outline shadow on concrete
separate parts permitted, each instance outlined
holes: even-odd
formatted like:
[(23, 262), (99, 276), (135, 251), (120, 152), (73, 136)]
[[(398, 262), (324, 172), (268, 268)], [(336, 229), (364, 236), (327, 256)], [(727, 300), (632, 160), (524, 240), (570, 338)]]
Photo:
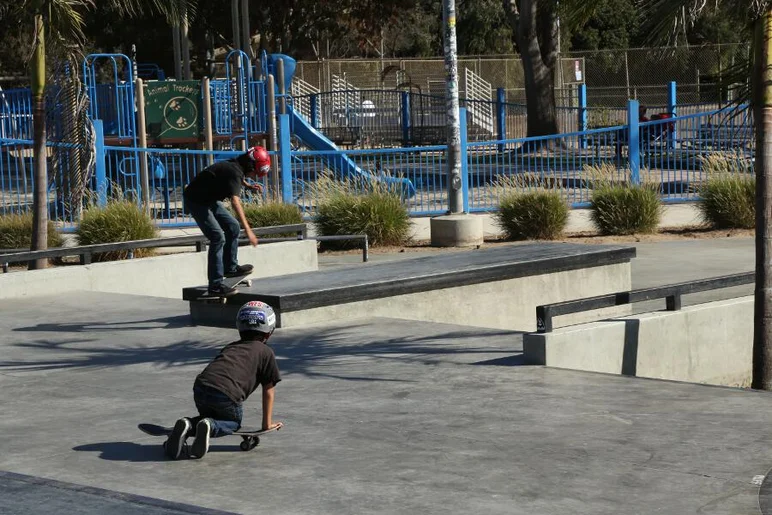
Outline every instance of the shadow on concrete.
[(107, 442), (87, 444), (74, 447), (73, 450), (87, 452), (99, 452), (99, 458), (110, 461), (143, 462), (157, 462), (168, 461), (164, 454), (162, 440), (157, 444), (151, 444), (145, 445), (132, 442)]
[[(171, 461), (165, 456), (163, 448), (164, 438), (159, 438), (155, 444), (140, 444), (132, 442), (119, 441), (115, 442), (104, 442), (82, 445), (73, 447), (73, 451), (88, 452), (97, 452), (100, 459), (111, 461), (136, 462), (167, 462)], [(214, 440), (209, 448), (208, 453), (224, 452), (235, 453), (243, 453), (238, 444), (221, 444)], [(194, 459), (183, 455), (180, 460)], [(259, 452), (259, 447), (248, 452)], [(188, 440), (189, 445), (192, 440)]]
[[(378, 337), (385, 332), (383, 322), (375, 325), (364, 323), (337, 327), (312, 327), (304, 331), (279, 332), (275, 334), (270, 343), (279, 359), (279, 365), (283, 375), (299, 374), (311, 377), (337, 378), (352, 381), (402, 381), (394, 378), (379, 378), (369, 373), (362, 374), (362, 363), (353, 366), (359, 374), (345, 375), (346, 366), (339, 359), (364, 358), (373, 363), (372, 371), (377, 373), (382, 363), (410, 363), (431, 364), (448, 363), (493, 366), (522, 366), (522, 333), (479, 329), (457, 330), (411, 335), (390, 336)], [(24, 358), (12, 360), (0, 360), (0, 372), (13, 371), (17, 372), (116, 367), (143, 364), (153, 364), (165, 367), (189, 365), (206, 365), (229, 340), (212, 341), (211, 337), (203, 341), (187, 340), (171, 343), (151, 344), (154, 335), (134, 326), (136, 336), (124, 331), (112, 342), (106, 334), (114, 324), (64, 324), (62, 331), (93, 335), (92, 339), (80, 338), (45, 339), (16, 343), (16, 347), (31, 350)], [(40, 324), (56, 332), (60, 324)], [(223, 330), (224, 337), (238, 336), (235, 331)], [(43, 357), (38, 360), (33, 357), (38, 353)], [(361, 344), (356, 336), (361, 332)], [(396, 318), (394, 324), (404, 323)], [(344, 374), (331, 373), (333, 369)]]
[(54, 332), (58, 333), (67, 332), (73, 332), (80, 333), (84, 332), (107, 331), (111, 332), (120, 331), (153, 330), (158, 329), (187, 327), (191, 326), (190, 315), (175, 316), (133, 321), (111, 322), (56, 323), (41, 323), (34, 326), (15, 328), (12, 331), (27, 332)]
[(637, 372), (637, 363), (639, 339), (640, 321), (637, 319), (625, 319), (625, 332), (622, 362), (622, 367), (621, 374), (628, 376), (636, 376)]
[[(106, 367), (110, 366), (114, 367), (152, 363), (168, 367), (172, 367), (199, 363), (206, 364), (215, 356), (222, 345), (209, 342), (187, 340), (175, 343), (152, 346), (141, 346), (133, 347), (100, 345), (93, 347), (86, 347), (83, 343), (100, 342), (104, 340), (69, 339), (58, 341), (41, 340), (16, 344), (17, 347), (46, 352), (50, 357), (50, 351), (57, 351), (57, 356), (35, 361), (31, 360), (0, 360), (0, 371), (34, 371)], [(67, 356), (64, 352), (70, 352), (77, 355)]]

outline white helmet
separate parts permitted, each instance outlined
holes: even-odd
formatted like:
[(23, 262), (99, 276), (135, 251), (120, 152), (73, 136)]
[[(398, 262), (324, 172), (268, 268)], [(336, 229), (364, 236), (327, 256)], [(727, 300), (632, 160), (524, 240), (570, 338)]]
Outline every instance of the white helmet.
[(250, 301), (242, 306), (239, 311), (237, 317), (237, 327), (238, 331), (253, 331), (269, 335), (273, 332), (276, 326), (276, 316), (273, 308), (269, 305), (260, 301)]

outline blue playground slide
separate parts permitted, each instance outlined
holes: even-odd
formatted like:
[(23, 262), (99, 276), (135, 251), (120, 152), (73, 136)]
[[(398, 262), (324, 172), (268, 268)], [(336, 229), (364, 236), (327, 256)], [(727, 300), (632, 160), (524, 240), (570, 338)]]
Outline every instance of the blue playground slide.
[[(385, 177), (363, 170), (344, 153), (340, 152), (337, 146), (330, 140), (310, 125), (306, 119), (294, 111), (288, 106), (294, 134), (307, 146), (312, 150), (330, 152), (322, 156), (327, 165), (344, 178), (356, 178), (361, 177), (399, 186), (400, 193), (405, 198), (412, 198), (416, 192), (414, 185), (408, 178)], [(289, 91), (291, 82), (296, 68), (296, 61), (292, 58), (283, 54), (274, 54), (268, 55), (264, 53), (262, 57), (263, 64), (269, 73), (275, 74), (275, 62), (280, 59), (284, 62), (285, 91)]]
[(364, 177), (368, 179), (381, 180), (388, 184), (399, 185), (399, 191), (406, 198), (412, 198), (416, 193), (414, 185), (408, 178), (382, 177), (363, 170), (351, 159), (346, 154), (339, 152), (335, 144), (311, 126), (309, 122), (303, 117), (290, 108), (290, 112), (295, 135), (307, 146), (313, 150), (322, 151), (330, 151), (330, 153), (322, 155), (323, 160), (335, 171), (346, 178)]

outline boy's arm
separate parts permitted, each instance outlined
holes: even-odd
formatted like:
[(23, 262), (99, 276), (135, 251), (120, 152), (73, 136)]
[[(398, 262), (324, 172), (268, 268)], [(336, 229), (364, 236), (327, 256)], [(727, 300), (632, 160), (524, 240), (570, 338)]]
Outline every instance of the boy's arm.
[(262, 410), (263, 414), (262, 429), (265, 430), (283, 427), (283, 425), (280, 421), (275, 423), (272, 420), (272, 413), (274, 401), (274, 389), (275, 385), (272, 383), (262, 385)]
[(246, 218), (241, 204), (240, 197), (236, 195), (231, 197), (231, 204), (238, 217), (239, 221), (244, 228), (246, 234), (249, 241), (252, 246), (256, 246), (258, 242), (257, 238), (252, 231)]

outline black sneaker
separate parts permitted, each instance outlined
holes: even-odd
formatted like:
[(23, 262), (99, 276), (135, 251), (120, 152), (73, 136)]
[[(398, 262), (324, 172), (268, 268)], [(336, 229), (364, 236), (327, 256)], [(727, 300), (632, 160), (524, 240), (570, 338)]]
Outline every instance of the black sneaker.
[(172, 431), (164, 446), (166, 455), (171, 459), (176, 460), (179, 458), (182, 453), (188, 433), (191, 428), (191, 423), (189, 419), (185, 418), (181, 418), (176, 422)]
[(197, 423), (194, 441), (190, 450), (191, 454), (199, 458), (203, 458), (208, 451), (211, 428), (211, 422), (209, 418), (204, 418)]
[(229, 278), (242, 276), (248, 274), (252, 272), (254, 267), (250, 264), (246, 264), (244, 265), (237, 265), (236, 269), (225, 273), (225, 277)]
[(229, 286), (222, 284), (213, 285), (209, 286), (208, 291), (209, 296), (221, 296), (225, 297), (236, 294), (238, 290), (235, 286)]

